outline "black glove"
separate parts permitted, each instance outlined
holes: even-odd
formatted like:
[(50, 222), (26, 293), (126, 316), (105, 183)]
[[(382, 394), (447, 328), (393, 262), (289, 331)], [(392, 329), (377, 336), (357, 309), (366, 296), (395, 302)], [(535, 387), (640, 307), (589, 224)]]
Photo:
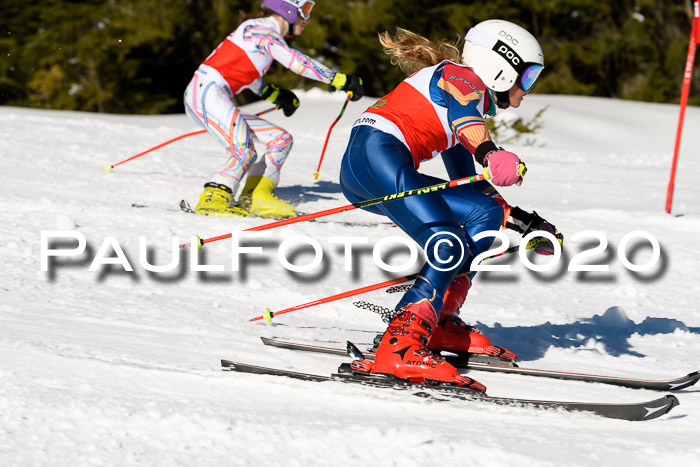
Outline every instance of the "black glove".
[(337, 72), (331, 84), (335, 88), (341, 90), (347, 93), (352, 101), (360, 100), (364, 95), (363, 79), (356, 75), (347, 75)]
[(283, 110), (285, 116), (289, 117), (294, 113), (299, 106), (300, 102), (296, 95), (291, 91), (280, 88), (273, 84), (268, 84), (262, 88), (261, 95), (263, 98), (273, 103)]
[[(555, 226), (540, 216), (535, 212), (529, 213), (516, 206), (512, 208), (506, 222), (506, 227), (516, 231), (525, 236), (534, 231), (544, 231), (553, 234), (563, 247), (564, 236), (557, 230)], [(534, 248), (535, 252), (542, 255), (554, 255), (554, 247), (552, 242), (544, 237), (540, 237), (531, 240), (532, 246), (528, 245), (527, 249)]]

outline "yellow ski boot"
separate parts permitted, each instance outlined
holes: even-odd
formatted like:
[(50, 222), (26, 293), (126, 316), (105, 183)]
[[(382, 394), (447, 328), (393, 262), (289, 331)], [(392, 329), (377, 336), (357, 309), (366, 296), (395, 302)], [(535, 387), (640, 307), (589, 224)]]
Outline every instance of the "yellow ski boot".
[(233, 205), (233, 194), (230, 188), (222, 184), (214, 183), (207, 183), (203, 192), (199, 197), (199, 201), (194, 210), (195, 214), (216, 216), (223, 217), (250, 217), (249, 213), (239, 207)]
[(258, 175), (254, 176), (249, 176), (238, 201), (238, 205), (253, 215), (264, 218), (280, 219), (297, 216), (294, 207), (290, 204), (276, 197), (272, 192), (275, 187), (274, 182), (270, 179), (263, 176)]

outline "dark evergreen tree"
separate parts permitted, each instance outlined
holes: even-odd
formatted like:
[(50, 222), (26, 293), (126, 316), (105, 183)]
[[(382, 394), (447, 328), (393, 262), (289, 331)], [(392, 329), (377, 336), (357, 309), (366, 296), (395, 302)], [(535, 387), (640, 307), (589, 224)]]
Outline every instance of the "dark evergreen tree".
[[(618, 0), (610, 3), (591, 0), (494, 0), (473, 2), (434, 0), (357, 0), (342, 2), (319, 0), (303, 35), (289, 40), (293, 46), (343, 72), (360, 74), (365, 80), (368, 94), (379, 96), (391, 90), (405, 75), (390, 63), (377, 40), (377, 33), (403, 27), (436, 40), (460, 41), (471, 25), (490, 18), (503, 18), (528, 28), (539, 38), (545, 54), (546, 68), (534, 92), (603, 96), (659, 102), (679, 102), (692, 19), (690, 0)], [(69, 1), (4, 0), (0, 26), (0, 104), (122, 113), (182, 112), (181, 94), (197, 66), (240, 22), (240, 13), (259, 12), (260, 0), (109, 0)], [(266, 79), (289, 88), (316, 86), (320, 84), (299, 77), (280, 66), (274, 66)], [(700, 105), (700, 73), (695, 72), (689, 102)]]

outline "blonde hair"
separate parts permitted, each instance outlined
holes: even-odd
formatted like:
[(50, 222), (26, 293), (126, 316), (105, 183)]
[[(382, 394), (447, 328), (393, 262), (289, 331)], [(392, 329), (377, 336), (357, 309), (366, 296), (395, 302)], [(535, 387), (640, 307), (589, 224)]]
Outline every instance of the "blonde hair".
[(384, 52), (391, 56), (391, 63), (397, 65), (408, 74), (412, 73), (422, 68), (435, 65), (445, 60), (461, 63), (461, 53), (456, 44), (445, 42), (436, 43), (424, 37), (402, 28), (398, 28), (393, 38), (386, 32), (379, 34), (379, 40), (384, 48)]

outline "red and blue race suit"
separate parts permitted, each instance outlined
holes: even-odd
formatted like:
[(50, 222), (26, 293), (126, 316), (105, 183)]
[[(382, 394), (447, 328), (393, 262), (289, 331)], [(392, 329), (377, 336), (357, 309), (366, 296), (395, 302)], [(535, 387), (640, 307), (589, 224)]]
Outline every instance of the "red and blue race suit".
[[(477, 174), (473, 157), (482, 160), (485, 153), (495, 147), (484, 121), (484, 114), (495, 112), (495, 106), (486, 87), (470, 68), (447, 61), (421, 70), (409, 77), (391, 92), (366, 110), (356, 121), (341, 165), (340, 182), (344, 194), (352, 203), (440, 183), (445, 181), (417, 172), (421, 162), (441, 154), (450, 180)], [(473, 277), (469, 270), (473, 258), (490, 247), (493, 237), (487, 237), (475, 242), (472, 238), (481, 231), (500, 229), (508, 206), (490, 183), (484, 181), (401, 199), (367, 208), (368, 210), (387, 216), (424, 248), (427, 260), (413, 286), (403, 297), (396, 308), (427, 299), (439, 316), (444, 295), (455, 276), (466, 274)]]

